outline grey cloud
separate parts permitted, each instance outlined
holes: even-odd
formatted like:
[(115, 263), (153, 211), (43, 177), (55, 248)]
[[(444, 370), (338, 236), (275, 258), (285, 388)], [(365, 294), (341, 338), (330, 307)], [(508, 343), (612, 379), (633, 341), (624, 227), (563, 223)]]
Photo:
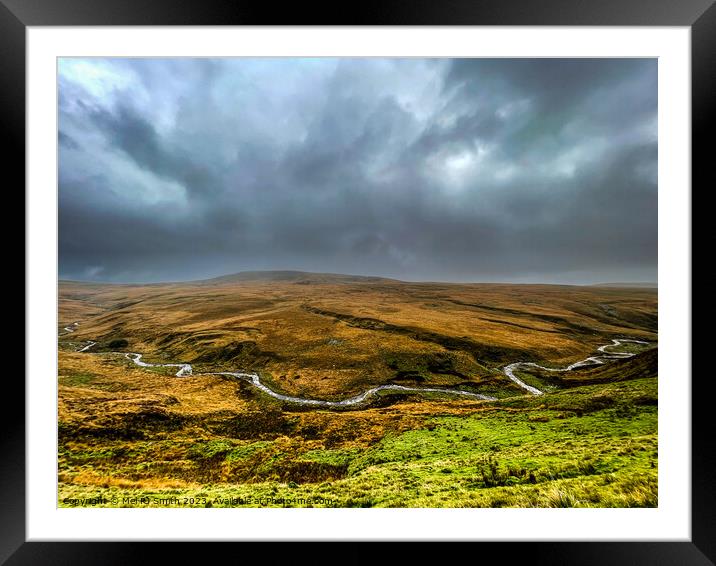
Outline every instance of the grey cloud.
[(197, 161), (187, 152), (180, 148), (172, 148), (168, 140), (163, 140), (155, 130), (151, 123), (129, 106), (120, 105), (114, 113), (101, 109), (94, 110), (90, 115), (91, 120), (107, 137), (110, 143), (123, 152), (138, 166), (155, 174), (179, 182), (191, 196), (208, 197), (220, 190), (222, 184), (217, 175), (205, 165)]
[(655, 279), (657, 252), (656, 64), (654, 60), (504, 59), (483, 60), (133, 60), (107, 59), (88, 77), (70, 62), (60, 66), (60, 272), (62, 277), (124, 281), (190, 279), (249, 269), (299, 269), (383, 275), (407, 279), (595, 282), (606, 280)]
[(60, 130), (58, 133), (58, 140), (59, 144), (65, 148), (70, 149), (80, 149), (79, 144), (72, 137)]

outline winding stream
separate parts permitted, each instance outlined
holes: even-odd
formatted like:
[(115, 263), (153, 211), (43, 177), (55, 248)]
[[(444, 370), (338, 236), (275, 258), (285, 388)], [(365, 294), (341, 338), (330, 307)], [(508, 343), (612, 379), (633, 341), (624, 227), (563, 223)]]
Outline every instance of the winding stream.
[[(143, 354), (134, 352), (127, 353), (119, 352), (110, 352), (118, 355), (122, 355), (140, 367), (178, 367), (175, 377), (185, 377), (195, 375), (231, 376), (245, 381), (270, 396), (282, 401), (306, 406), (327, 407), (344, 407), (360, 405), (381, 391), (398, 391), (414, 393), (439, 393), (480, 400), (495, 401), (495, 397), (456, 389), (406, 386), (394, 384), (382, 385), (371, 388), (360, 394), (340, 401), (332, 401), (289, 396), (277, 392), (261, 382), (258, 374), (242, 372), (210, 372), (194, 373), (191, 363), (151, 363), (142, 361)], [(550, 368), (531, 362), (516, 362), (505, 366), (502, 370), (506, 377), (533, 395), (542, 395), (543, 392), (519, 379), (514, 372), (529, 367), (554, 372), (566, 372), (583, 366), (603, 364), (611, 360), (629, 358), (636, 354), (625, 352), (609, 352), (608, 349), (627, 343), (649, 344), (649, 342), (632, 339), (613, 339), (611, 344), (602, 345), (596, 349), (602, 354), (595, 356), (591, 356), (562, 368)], [(95, 345), (95, 341), (87, 341), (86, 345), (76, 352), (85, 352)], [(76, 322), (64, 329), (66, 334), (73, 332), (80, 323)]]
[(88, 350), (97, 343), (93, 341), (89, 341), (87, 342), (89, 343), (80, 349), (76, 351), (79, 352), (84, 352)]
[(636, 354), (625, 352), (608, 352), (607, 349), (619, 346), (624, 343), (635, 343), (647, 345), (649, 342), (631, 339), (613, 339), (611, 344), (602, 345), (596, 349), (603, 354), (601, 355), (588, 357), (582, 360), (561, 368), (551, 368), (539, 365), (533, 362), (518, 362), (507, 365), (503, 369), (503, 373), (511, 380), (524, 389), (535, 395), (540, 395), (544, 393), (536, 388), (527, 384), (514, 375), (514, 371), (530, 367), (552, 372), (564, 372), (573, 370), (580, 367), (603, 364), (615, 359), (623, 359), (631, 357)]
[(74, 332), (79, 324), (79, 322), (75, 322), (63, 328), (64, 331), (66, 331), (62, 334), (59, 335), (65, 335)]
[(265, 393), (282, 401), (303, 405), (327, 407), (343, 407), (361, 404), (368, 398), (383, 390), (414, 392), (432, 392), (463, 396), (483, 400), (496, 400), (495, 398), (480, 394), (453, 389), (408, 387), (394, 384), (377, 386), (353, 397), (339, 401), (330, 401), (289, 396), (276, 392), (260, 381), (259, 375), (255, 373), (235, 372), (211, 372), (193, 373), (192, 365), (187, 363), (183, 364), (178, 363), (154, 364), (142, 361), (143, 355), (138, 353), (125, 353), (125, 357), (141, 367), (180, 367), (179, 371), (174, 375), (181, 377), (196, 375), (212, 375), (231, 376), (248, 382)]

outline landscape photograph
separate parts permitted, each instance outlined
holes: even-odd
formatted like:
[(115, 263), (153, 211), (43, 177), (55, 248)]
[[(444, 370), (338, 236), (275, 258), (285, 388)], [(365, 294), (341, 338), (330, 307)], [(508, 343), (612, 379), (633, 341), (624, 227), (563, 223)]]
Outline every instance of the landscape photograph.
[(657, 60), (652, 58), (62, 58), (58, 59), (57, 503), (58, 507), (449, 508), (658, 507), (658, 217)]

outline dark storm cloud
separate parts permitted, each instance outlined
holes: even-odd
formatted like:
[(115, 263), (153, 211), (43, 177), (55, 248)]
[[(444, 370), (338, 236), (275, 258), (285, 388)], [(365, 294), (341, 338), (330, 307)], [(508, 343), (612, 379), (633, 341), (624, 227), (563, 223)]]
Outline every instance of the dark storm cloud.
[(186, 190), (189, 195), (205, 198), (218, 191), (222, 181), (209, 167), (196, 161), (191, 153), (180, 147), (173, 147), (160, 137), (150, 122), (135, 109), (120, 103), (113, 112), (103, 109), (96, 110), (88, 115), (96, 127), (103, 132), (115, 147), (120, 150), (137, 166), (156, 175), (180, 183)]
[(251, 269), (295, 269), (384, 275), (407, 279), (595, 282), (613, 280), (655, 280), (657, 253), (656, 60), (506, 59), (417, 60), (351, 59), (260, 59), (172, 60), (64, 59), (60, 65), (60, 196), (60, 275), (67, 278), (125, 281), (192, 279)]

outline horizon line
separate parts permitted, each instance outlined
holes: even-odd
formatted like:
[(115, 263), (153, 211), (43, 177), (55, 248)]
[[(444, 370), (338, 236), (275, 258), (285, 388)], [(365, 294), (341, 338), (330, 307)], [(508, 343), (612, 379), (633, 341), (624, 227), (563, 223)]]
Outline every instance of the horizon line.
[(119, 282), (103, 280), (94, 280), (67, 278), (58, 277), (58, 283), (77, 283), (107, 285), (163, 285), (201, 283), (242, 275), (279, 273), (362, 278), (363, 279), (380, 279), (400, 283), (421, 283), (444, 284), (484, 284), (507, 285), (546, 285), (557, 286), (602, 287), (609, 286), (616, 287), (620, 286), (633, 287), (658, 288), (658, 281), (603, 281), (592, 283), (566, 283), (535, 281), (526, 282), (502, 281), (489, 281), (469, 280), (457, 281), (421, 279), (417, 280), (406, 280), (388, 276), (359, 274), (311, 271), (288, 269), (271, 269), (267, 270), (250, 270), (227, 273), (220, 275), (196, 279), (168, 280), (151, 282), (145, 281), (131, 281)]

